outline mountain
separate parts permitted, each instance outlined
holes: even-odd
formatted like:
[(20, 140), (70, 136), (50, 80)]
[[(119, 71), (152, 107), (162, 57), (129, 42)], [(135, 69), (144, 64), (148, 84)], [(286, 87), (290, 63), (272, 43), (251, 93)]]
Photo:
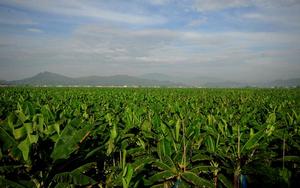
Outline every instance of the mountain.
[(251, 87), (251, 84), (239, 82), (229, 81), (223, 81), (219, 82), (208, 82), (204, 85), (205, 87), (220, 88), (236, 88)]
[(48, 72), (47, 71), (45, 72), (39, 73), (36, 75), (32, 77), (23, 79), (22, 80), (8, 81), (9, 84), (16, 85), (75, 85), (76, 83), (74, 79), (59, 74)]
[(196, 77), (185, 78), (184, 81), (189, 83), (192, 85), (199, 86), (205, 86), (209, 83), (212, 84), (220, 82), (224, 82), (222, 81), (224, 80), (212, 77), (204, 76), (194, 76)]
[(181, 85), (174, 83), (170, 81), (162, 81), (146, 79), (125, 75), (103, 76), (93, 76), (74, 78), (69, 77), (54, 73), (48, 72), (42, 72), (32, 77), (20, 80), (11, 81), (7, 81), (6, 84), (13, 85), (47, 85), (52, 86), (61, 85), (66, 86), (77, 85), (104, 86), (125, 86), (123, 85), (132, 86), (168, 86), (175, 87)]
[(294, 78), (296, 79), (278, 80), (267, 82), (248, 83), (240, 82), (227, 81), (219, 82), (209, 82), (205, 84), (205, 87), (215, 87), (228, 88), (232, 88), (251, 87), (259, 87), (263, 88), (280, 87), (299, 87), (300, 85), (300, 78)]
[(300, 78), (294, 78), (296, 79), (281, 80), (277, 80), (270, 82), (262, 84), (263, 86), (270, 87), (296, 87), (298, 86), (299, 88), (300, 84)]
[(189, 75), (181, 75), (179, 74), (175, 76), (165, 75), (167, 74), (155, 73), (147, 73), (149, 74), (144, 74), (138, 77), (142, 78), (158, 80), (163, 81), (169, 81), (185, 85), (192, 86), (204, 86), (208, 83), (213, 83), (222, 82), (222, 79), (220, 79), (212, 77), (205, 76)]
[(145, 74), (138, 77), (142, 78), (151, 79), (155, 79), (163, 81), (169, 80), (169, 81), (189, 86), (196, 87), (210, 87), (231, 88), (252, 87), (299, 87), (300, 85), (300, 78), (291, 79), (283, 80), (278, 80), (266, 82), (258, 82), (254, 83), (248, 82), (241, 82), (226, 80), (218, 78), (208, 76), (186, 75), (180, 75), (172, 76), (164, 74), (158, 73), (148, 73), (150, 74)]
[(173, 81), (174, 79), (174, 77), (164, 74), (158, 73), (147, 73), (149, 74), (144, 74), (138, 77), (140, 78), (152, 80), (165, 81)]
[(179, 86), (179, 85), (169, 81), (162, 81), (156, 80), (144, 79), (132, 76), (124, 75), (116, 75), (112, 76), (91, 76), (87, 77), (75, 78), (76, 82), (77, 80), (78, 85), (93, 85), (112, 86), (123, 86), (125, 85), (132, 86)]
[(210, 77), (196, 76), (173, 76), (157, 73), (144, 74), (138, 77), (125, 75), (103, 76), (91, 76), (75, 78), (69, 77), (54, 73), (50, 72), (42, 72), (32, 77), (20, 80), (10, 81), (1, 81), (0, 85), (22, 85), (41, 86), (45, 85), (50, 86), (56, 86), (60, 85), (65, 86), (123, 86), (145, 86), (152, 87), (156, 86), (167, 87), (211, 87), (230, 88), (253, 87), (300, 87), (300, 78), (291, 79), (285, 80), (277, 80), (269, 82), (259, 83), (250, 83), (227, 81), (220, 79)]

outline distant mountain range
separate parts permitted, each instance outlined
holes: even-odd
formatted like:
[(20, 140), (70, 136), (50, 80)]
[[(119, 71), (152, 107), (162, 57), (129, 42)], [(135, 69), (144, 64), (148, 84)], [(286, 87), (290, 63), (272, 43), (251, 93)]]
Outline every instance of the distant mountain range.
[(223, 82), (223, 80), (218, 78), (203, 76), (184, 76), (182, 75), (172, 76), (159, 73), (148, 73), (150, 74), (145, 74), (140, 76), (141, 78), (154, 80), (165, 81), (169, 81), (179, 83), (190, 86), (206, 86), (207, 83), (214, 83)]
[(32, 77), (20, 80), (10, 81), (6, 81), (5, 84), (10, 85), (26, 85), (41, 86), (45, 85), (50, 86), (56, 86), (60, 85), (65, 86), (118, 86), (147, 86), (151, 87), (158, 86), (164, 87), (163, 86), (177, 87), (181, 85), (170, 81), (162, 81), (147, 79), (136, 77), (125, 75), (103, 76), (93, 76), (74, 78), (69, 77), (54, 73), (48, 72), (47, 71), (38, 74)]
[(228, 87), (232, 88), (247, 87), (299, 87), (300, 85), (300, 78), (284, 80), (278, 80), (266, 82), (260, 82), (252, 83), (240, 82), (230, 81), (212, 77), (202, 76), (171, 76), (163, 74), (157, 73), (148, 73), (150, 74), (145, 74), (140, 76), (141, 78), (150, 79), (155, 79), (161, 81), (169, 81), (177, 83), (181, 83), (187, 86), (200, 87)]
[(47, 86), (111, 86), (126, 86), (133, 87), (131, 86), (158, 87), (229, 87), (233, 88), (242, 87), (300, 87), (300, 78), (285, 80), (277, 80), (269, 82), (259, 83), (248, 83), (228, 81), (223, 81), (225, 80), (209, 77), (203, 77), (199, 76), (197, 77), (171, 76), (163, 74), (158, 73), (154, 73), (146, 74), (138, 76), (118, 75), (110, 76), (92, 76), (75, 78), (69, 77), (54, 73), (46, 71), (38, 74), (32, 77), (20, 80), (8, 81), (1, 81), (0, 85), (14, 85)]

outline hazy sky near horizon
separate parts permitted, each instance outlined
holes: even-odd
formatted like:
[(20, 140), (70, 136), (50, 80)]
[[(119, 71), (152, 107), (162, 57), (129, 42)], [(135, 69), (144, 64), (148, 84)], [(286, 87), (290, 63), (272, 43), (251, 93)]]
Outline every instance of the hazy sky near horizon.
[(32, 76), (43, 71), (50, 71), (74, 77), (92, 75), (111, 75), (118, 74), (139, 75), (147, 73), (160, 73), (175, 75), (207, 76), (236, 81), (262, 81), (278, 79), (286, 79), (300, 77), (300, 0), (125, 0), (16, 0), (0, 0), (0, 79), (13, 80)]

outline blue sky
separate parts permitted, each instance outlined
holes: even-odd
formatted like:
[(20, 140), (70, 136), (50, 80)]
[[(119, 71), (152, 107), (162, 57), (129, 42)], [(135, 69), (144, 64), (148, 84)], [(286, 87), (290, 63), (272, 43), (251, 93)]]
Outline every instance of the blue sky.
[(172, 75), (195, 76), (207, 76), (236, 81), (246, 81), (251, 82), (294, 78), (300, 76), (300, 0), (294, 0), (151, 0), (124, 0), (88, 0), (84, 1), (76, 0), (0, 0), (0, 79), (13, 80), (31, 76), (43, 71), (50, 71), (74, 77), (92, 75), (109, 75), (120, 74), (139, 75), (147, 73), (162, 73)]

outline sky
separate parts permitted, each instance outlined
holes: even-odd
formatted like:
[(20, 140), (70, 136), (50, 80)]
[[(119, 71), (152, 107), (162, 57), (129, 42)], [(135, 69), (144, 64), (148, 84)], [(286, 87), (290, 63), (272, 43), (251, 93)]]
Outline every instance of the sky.
[(40, 72), (47, 71), (58, 73), (73, 77), (96, 75), (103, 76), (108, 75), (125, 74), (134, 76), (149, 73), (161, 73), (176, 76), (207, 76), (232, 81), (257, 82), (300, 77), (300, 0), (125, 0), (0, 0), (0, 79), (7, 80), (14, 80), (32, 76)]

